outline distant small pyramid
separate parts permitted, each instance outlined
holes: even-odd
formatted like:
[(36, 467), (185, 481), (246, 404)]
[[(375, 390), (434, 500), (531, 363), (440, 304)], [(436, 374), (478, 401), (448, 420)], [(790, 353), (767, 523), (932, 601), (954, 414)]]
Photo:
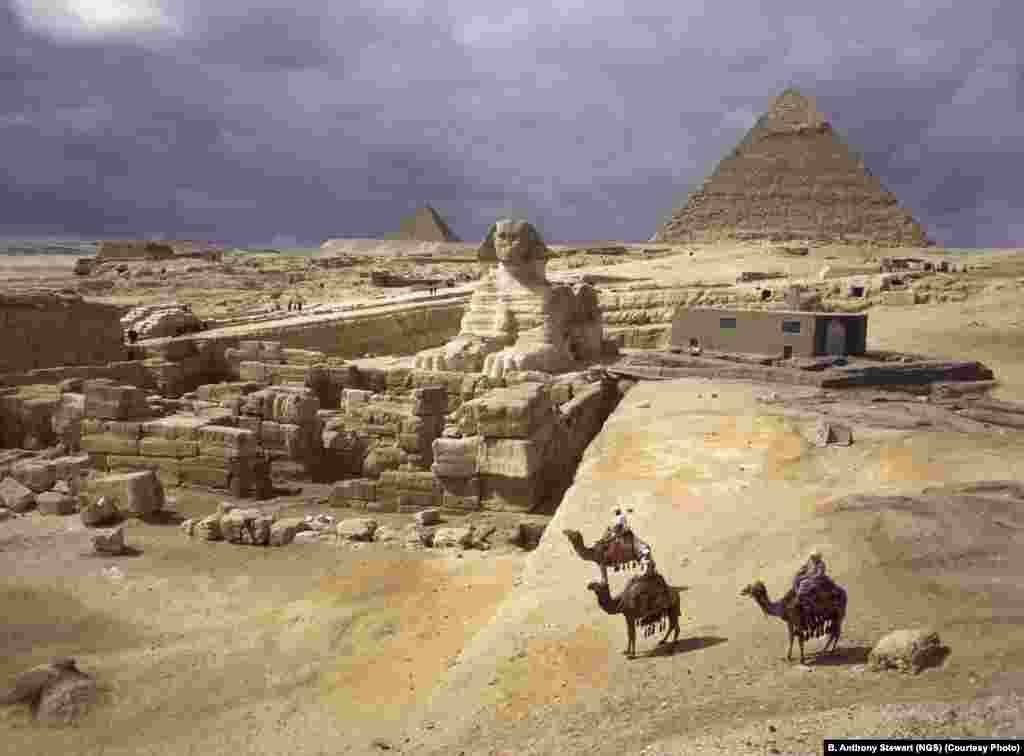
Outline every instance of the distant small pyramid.
[(892, 246), (928, 246), (932, 244), (909, 212), (899, 206), (896, 199), (835, 134), (811, 97), (804, 96), (796, 88), (789, 88), (773, 100), (770, 107), (704, 183), (653, 237), (654, 242), (704, 242), (761, 239), (779, 241), (798, 239), (822, 242)]
[(404, 218), (400, 222), (400, 228), (398, 232), (387, 235), (387, 238), (422, 241), (441, 242), (458, 242), (462, 240), (453, 233), (447, 224), (434, 208), (428, 204), (420, 208), (413, 214)]

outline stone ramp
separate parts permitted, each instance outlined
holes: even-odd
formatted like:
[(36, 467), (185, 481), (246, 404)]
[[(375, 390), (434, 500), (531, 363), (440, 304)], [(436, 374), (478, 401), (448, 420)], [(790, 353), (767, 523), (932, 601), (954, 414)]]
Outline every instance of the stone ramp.
[[(724, 721), (756, 721), (768, 705), (778, 717), (804, 712), (804, 700), (819, 700), (821, 708), (898, 699), (911, 683), (894, 676), (864, 676), (852, 668), (879, 638), (893, 629), (951, 619), (937, 628), (963, 663), (978, 671), (1023, 634), (1016, 626), (979, 629), (968, 618), (986, 623), (993, 606), (977, 608), (958, 571), (922, 576), (909, 553), (906, 565), (898, 549), (881, 555), (876, 511), (834, 510), (828, 504), (849, 493), (920, 492), (924, 487), (962, 480), (1006, 477), (1023, 443), (1003, 437), (969, 440), (971, 455), (938, 433), (915, 444), (888, 431), (858, 428), (856, 445), (842, 449), (817, 449), (810, 438), (816, 417), (769, 408), (756, 401), (763, 388), (755, 384), (686, 379), (634, 387), (587, 450), (576, 477), (514, 589), (491, 621), (463, 650), (425, 708), (409, 718), (409, 749), (422, 754), (516, 752), (608, 754), (636, 753), (657, 734), (705, 731)], [(654, 656), (655, 639), (638, 637), (638, 660), (628, 661), (619, 654), (627, 642), (623, 618), (604, 614), (585, 584), (600, 577), (596, 565), (577, 559), (562, 531), (576, 528), (591, 545), (611, 520), (613, 507), (631, 506), (630, 524), (651, 546), (661, 572), (672, 586), (684, 586), (681, 642), (671, 652)], [(745, 584), (761, 578), (777, 599), (812, 547), (822, 549), (831, 575), (850, 592), (850, 615), (837, 664), (815, 668), (813, 676), (778, 660), (785, 654), (785, 626), (738, 593)], [(927, 516), (904, 509), (886, 516), (884, 531), (891, 536), (903, 528), (902, 518), (918, 518), (918, 532), (928, 532)], [(943, 677), (941, 694), (960, 695), (971, 690), (964, 679)], [(932, 578), (953, 581), (939, 594), (921, 589)], [(630, 573), (610, 574), (612, 594), (618, 594)], [(814, 390), (783, 386), (778, 391), (798, 397)]]

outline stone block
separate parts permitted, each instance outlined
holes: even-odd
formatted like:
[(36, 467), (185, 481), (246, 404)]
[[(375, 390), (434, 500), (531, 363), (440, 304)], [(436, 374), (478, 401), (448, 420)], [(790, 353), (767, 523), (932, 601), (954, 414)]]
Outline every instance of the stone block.
[(442, 491), (441, 504), (445, 510), (474, 511), (481, 509), (481, 486), (479, 477), (471, 477), (469, 478), (439, 478), (438, 481)]
[(467, 527), (438, 528), (434, 533), (433, 544), (433, 548), (456, 548), (467, 549), (472, 548), (474, 540), (475, 529), (472, 525)]
[(106, 433), (92, 435), (83, 435), (80, 444), (82, 450), (90, 454), (109, 454), (134, 456), (139, 454), (140, 440)]
[(81, 502), (80, 511), (80, 519), (84, 526), (93, 527), (109, 523), (118, 519), (119, 513), (117, 508), (113, 501), (103, 495), (93, 500), (87, 499)]
[(427, 526), (439, 524), (441, 520), (441, 510), (434, 508), (430, 509), (425, 509), (416, 513), (414, 520), (419, 526)]
[(442, 386), (432, 386), (428, 387), (416, 388), (412, 390), (412, 411), (414, 415), (425, 416), (444, 415), (447, 410), (447, 389)]
[[(240, 381), (266, 384), (270, 382), (270, 377), (269, 366), (262, 362), (252, 361), (244, 361), (239, 363), (238, 370)], [(235, 351), (230, 349), (226, 351)]]
[(109, 475), (90, 479), (83, 482), (83, 497), (87, 500), (92, 497), (106, 496), (118, 509), (126, 514), (141, 516), (152, 514), (162, 509), (165, 502), (163, 487), (152, 470), (138, 472)]
[(542, 384), (527, 382), (510, 387), (494, 390), (486, 395), (463, 404), (460, 413), (460, 430), (464, 436), (478, 435), (501, 438), (530, 438), (546, 424), (551, 423), (554, 409)]
[(354, 479), (337, 482), (333, 487), (329, 499), (331, 506), (338, 507), (350, 506), (351, 500), (372, 501), (376, 498), (377, 481), (366, 479)]
[(58, 457), (52, 460), (55, 467), (57, 479), (67, 482), (71, 488), (76, 493), (79, 482), (89, 469), (90, 463), (89, 456), (85, 454)]
[(101, 419), (128, 419), (138, 417), (144, 417), (149, 414), (145, 390), (132, 386), (115, 385), (106, 379), (96, 379), (83, 382), (83, 391), (85, 398), (84, 411), (86, 416)]
[(198, 431), (198, 438), (201, 448), (201, 454), (206, 454), (202, 450), (208, 447), (217, 449), (228, 448), (238, 450), (233, 456), (250, 456), (258, 451), (258, 446), (256, 438), (252, 431), (221, 425), (211, 425), (202, 426)]
[(377, 521), (371, 518), (351, 518), (339, 522), (336, 527), (336, 531), (339, 537), (345, 540), (356, 541), (371, 541), (374, 533), (378, 525)]
[(549, 447), (548, 442), (502, 438), (485, 438), (480, 439), (477, 467), (480, 474), (505, 476), (511, 478), (528, 478), (536, 474), (544, 466)]
[(431, 469), (436, 476), (443, 478), (468, 478), (477, 475), (477, 460), (479, 452), (480, 439), (477, 435), (466, 438), (437, 438), (432, 442), (433, 462)]
[(56, 481), (56, 466), (51, 460), (24, 460), (14, 463), (10, 470), (10, 476), (34, 492), (39, 493), (50, 490)]
[(95, 552), (106, 555), (118, 555), (124, 553), (126, 547), (123, 526), (110, 529), (97, 531), (92, 534), (91, 539), (92, 545)]
[(192, 457), (199, 455), (200, 445), (197, 441), (175, 440), (154, 436), (141, 438), (139, 446), (139, 452), (142, 456), (175, 458)]
[(0, 505), (15, 512), (25, 512), (35, 506), (36, 496), (33, 491), (12, 477), (9, 476), (0, 481)]
[(261, 512), (257, 509), (234, 509), (221, 516), (220, 525), (222, 538), (231, 543), (250, 545), (268, 545), (274, 518)]
[(264, 382), (250, 381), (239, 381), (235, 382), (229, 382), (201, 385), (195, 389), (195, 393), (198, 398), (205, 401), (219, 402), (247, 395), (265, 387)]
[(406, 491), (416, 491), (428, 493), (439, 490), (436, 479), (431, 472), (410, 472), (394, 470), (381, 473), (380, 485)]
[(386, 368), (385, 381), (385, 389), (389, 392), (403, 392), (409, 389), (412, 369), (403, 367)]
[(309, 526), (302, 517), (291, 517), (275, 521), (270, 528), (269, 541), (269, 545), (277, 547), (286, 545), (292, 542), (297, 533), (309, 531)]
[(241, 415), (237, 417), (237, 428), (251, 431), (256, 437), (258, 442), (262, 441), (262, 418), (255, 416)]
[(78, 501), (77, 497), (55, 491), (47, 491), (36, 495), (36, 502), (37, 508), (40, 514), (49, 515), (68, 515), (73, 514), (76, 510), (78, 505)]
[(107, 420), (104, 424), (104, 432), (109, 434), (121, 436), (125, 438), (134, 440), (141, 439), (144, 433), (143, 430), (144, 423), (139, 421), (121, 420)]
[(400, 449), (396, 446), (384, 445), (377, 445), (372, 448), (364, 460), (363, 465), (363, 477), (378, 478), (384, 471), (397, 469), (402, 462)]
[(169, 440), (194, 441), (198, 439), (198, 430), (211, 422), (208, 418), (185, 414), (176, 414), (167, 417), (161, 418), (143, 423), (143, 434), (147, 437), (157, 437)]
[(222, 540), (220, 525), (221, 515), (213, 514), (201, 519), (195, 524), (194, 535), (197, 537), (207, 541), (217, 541)]

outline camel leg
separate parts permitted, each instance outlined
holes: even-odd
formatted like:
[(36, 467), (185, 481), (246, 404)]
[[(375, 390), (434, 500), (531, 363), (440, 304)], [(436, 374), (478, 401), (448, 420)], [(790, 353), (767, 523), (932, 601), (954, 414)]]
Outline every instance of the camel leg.
[(804, 638), (802, 633), (798, 637), (799, 646), (800, 654), (800, 663), (805, 665), (804, 642)]
[(608, 581), (607, 566), (603, 563), (599, 563), (600, 570), (601, 572), (602, 580), (605, 585), (608, 585)]
[(789, 645), (786, 660), (791, 662), (792, 658), (792, 651), (794, 636), (793, 628), (789, 628)]
[(636, 632), (635, 619), (627, 618), (628, 646), (627, 645), (626, 655), (630, 658), (635, 658)]

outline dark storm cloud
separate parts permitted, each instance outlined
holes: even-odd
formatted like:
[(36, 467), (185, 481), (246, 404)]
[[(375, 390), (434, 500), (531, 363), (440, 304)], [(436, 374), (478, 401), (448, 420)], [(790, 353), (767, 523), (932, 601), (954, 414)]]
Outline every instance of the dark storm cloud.
[(341, 3), (315, 0), (290, 5), (263, 0), (125, 0), (131, 17), (118, 17), (112, 0), (65, 0), (82, 18), (55, 12), (49, 0), (0, 0), (0, 144), (5, 145), (0, 192), (0, 234), (205, 236), (255, 244), (281, 235), (315, 243), (328, 236), (378, 235), (396, 228), (400, 216), (430, 201), (465, 239), (478, 238), (498, 215), (525, 214), (551, 239), (645, 239), (742, 137), (774, 96), (791, 84), (816, 97), (819, 107), (874, 174), (945, 244), (1019, 244), (1024, 137), (1021, 50), (1013, 31), (1024, 25), (1020, 4), (983, 0), (969, 5), (864, 0), (843, 15), (810, 0), (645, 3), (642, 11), (617, 0), (555, 0), (489, 8), (475, 0), (450, 0), (445, 5), (392, 0)]

